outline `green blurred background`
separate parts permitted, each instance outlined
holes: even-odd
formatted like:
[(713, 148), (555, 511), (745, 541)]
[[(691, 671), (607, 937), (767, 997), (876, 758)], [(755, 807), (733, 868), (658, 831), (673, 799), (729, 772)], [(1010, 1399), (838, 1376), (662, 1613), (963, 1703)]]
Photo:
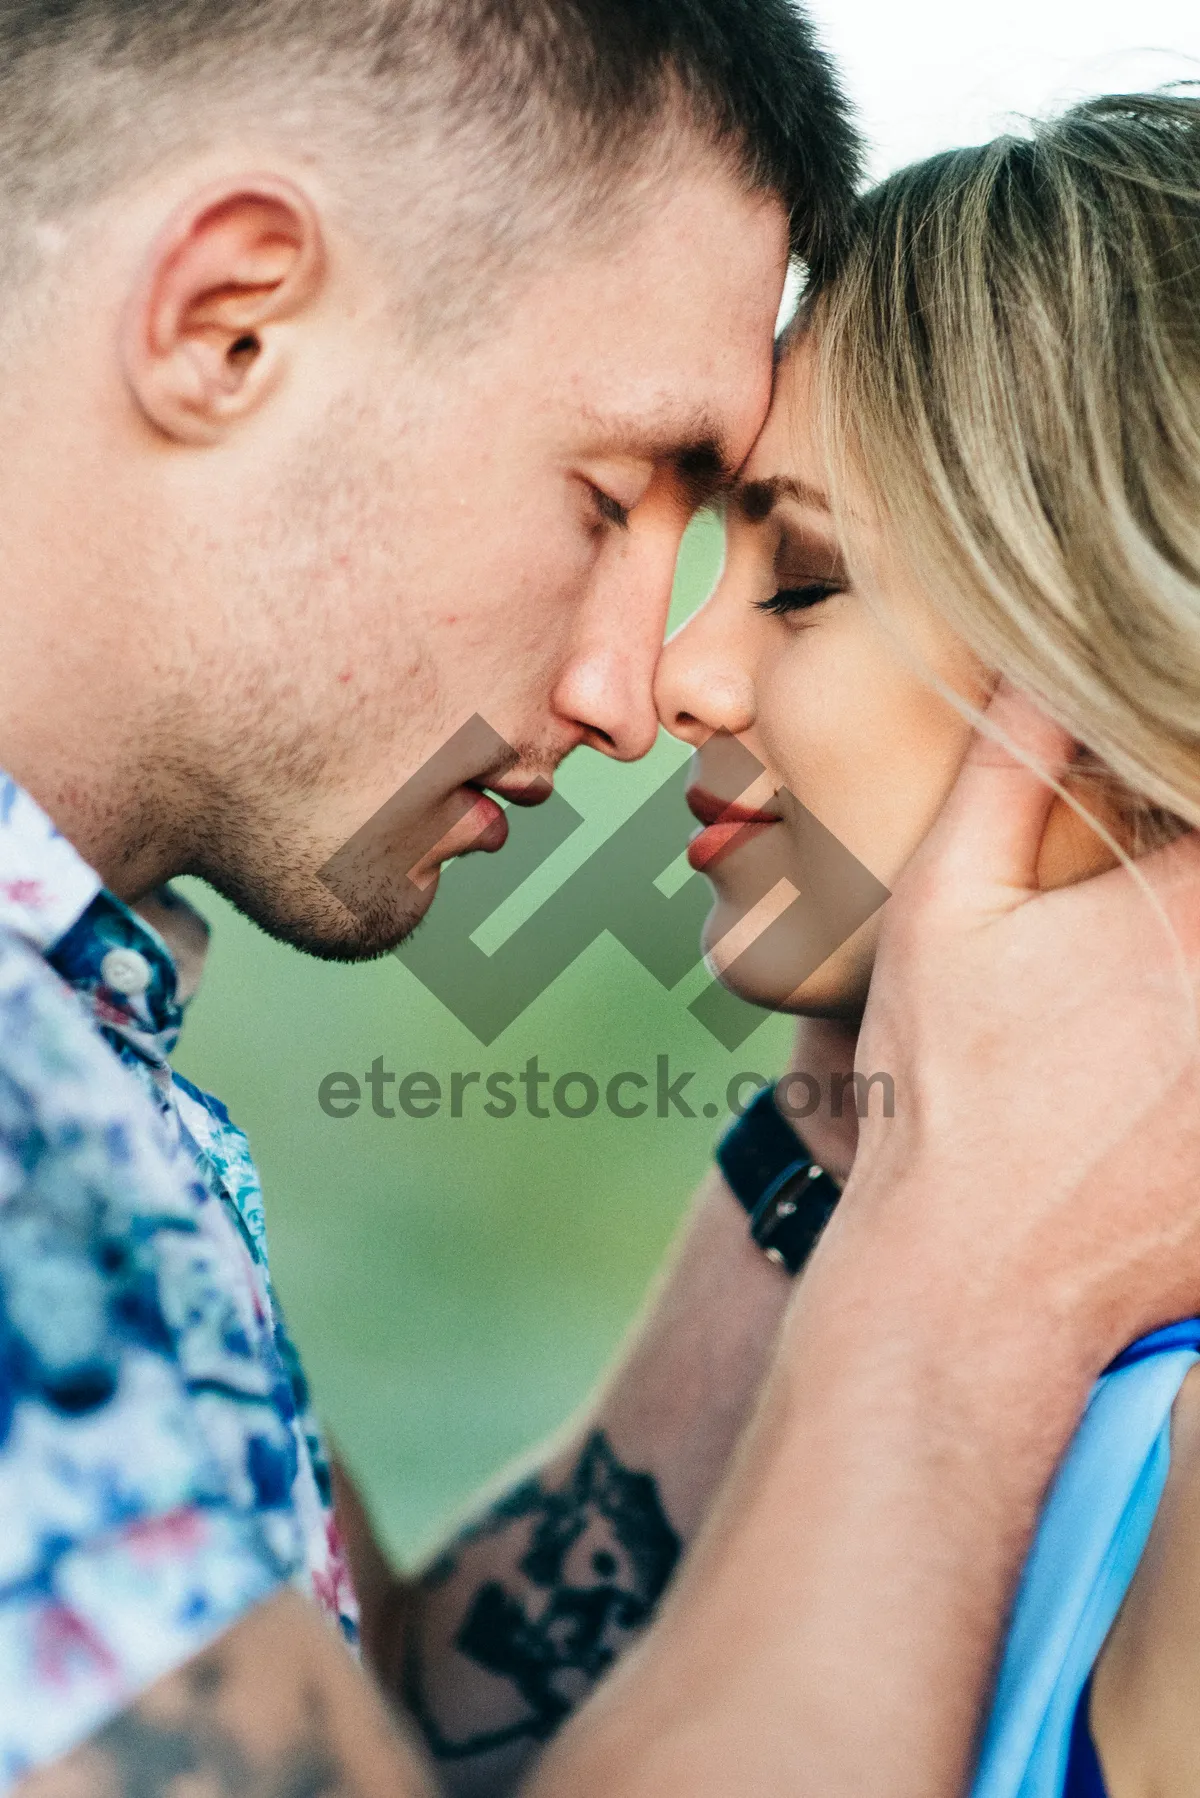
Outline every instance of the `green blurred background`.
[[(387, 1543), (405, 1561), (427, 1548), (476, 1488), (563, 1421), (586, 1396), (630, 1324), (722, 1124), (649, 1112), (643, 1119), (535, 1117), (486, 1118), (477, 1092), (460, 1117), (379, 1119), (366, 1101), (355, 1116), (337, 1121), (318, 1106), (318, 1086), (329, 1071), (348, 1070), (360, 1079), (377, 1055), (396, 1073), (429, 1069), (444, 1083), (453, 1069), (520, 1069), (533, 1054), (552, 1072), (641, 1069), (653, 1079), (657, 1054), (696, 1072), (694, 1092), (720, 1094), (733, 1071), (756, 1068), (769, 1075), (785, 1055), (786, 1021), (768, 1016), (738, 1051), (726, 1052), (685, 1009), (705, 981), (701, 968), (668, 993), (610, 936), (601, 938), (487, 1049), (394, 958), (356, 968), (317, 963), (269, 941), (205, 888), (183, 883), (213, 925), (213, 950), (176, 1059), (185, 1075), (221, 1096), (249, 1135), (263, 1176), (274, 1275), (329, 1431), (360, 1481)], [(583, 751), (566, 762), (557, 784), (586, 822), (510, 903), (512, 925), (622, 821), (687, 754), (663, 736), (650, 758), (630, 768)], [(679, 623), (709, 591), (720, 560), (720, 526), (705, 517), (694, 523), (681, 552), (672, 622)]]

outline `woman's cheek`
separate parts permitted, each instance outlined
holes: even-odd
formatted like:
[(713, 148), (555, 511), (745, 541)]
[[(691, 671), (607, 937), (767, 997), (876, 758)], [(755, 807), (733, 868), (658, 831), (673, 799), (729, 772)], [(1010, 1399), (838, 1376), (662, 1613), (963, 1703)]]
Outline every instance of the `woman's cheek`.
[[(849, 601), (828, 617), (797, 633), (759, 683), (758, 723), (764, 750), (781, 781), (878, 879), (890, 887), (932, 826), (952, 788), (973, 734), (971, 723), (927, 681), (866, 608)], [(939, 639), (918, 645), (919, 660), (957, 691), (977, 687), (977, 666), (956, 643)]]

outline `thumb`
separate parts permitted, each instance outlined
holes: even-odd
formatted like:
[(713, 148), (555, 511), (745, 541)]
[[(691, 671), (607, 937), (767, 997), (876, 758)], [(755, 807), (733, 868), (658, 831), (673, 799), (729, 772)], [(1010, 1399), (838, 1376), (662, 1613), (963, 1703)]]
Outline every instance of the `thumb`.
[(928, 841), (943, 872), (976, 884), (980, 879), (1013, 891), (1014, 897), (1035, 890), (1037, 864), (1046, 824), (1056, 796), (1046, 777), (1061, 780), (1072, 759), (1076, 745), (1070, 734), (1039, 711), (1034, 703), (1002, 678), (982, 718), (955, 784)]

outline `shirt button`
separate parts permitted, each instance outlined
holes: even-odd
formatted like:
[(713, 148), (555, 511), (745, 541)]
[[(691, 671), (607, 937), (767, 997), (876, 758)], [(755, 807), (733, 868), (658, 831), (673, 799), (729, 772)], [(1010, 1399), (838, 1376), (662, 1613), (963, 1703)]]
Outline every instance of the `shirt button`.
[(100, 964), (100, 973), (103, 983), (112, 991), (125, 997), (133, 998), (142, 995), (150, 985), (152, 975), (150, 965), (144, 956), (135, 950), (127, 948), (114, 948), (106, 953)]

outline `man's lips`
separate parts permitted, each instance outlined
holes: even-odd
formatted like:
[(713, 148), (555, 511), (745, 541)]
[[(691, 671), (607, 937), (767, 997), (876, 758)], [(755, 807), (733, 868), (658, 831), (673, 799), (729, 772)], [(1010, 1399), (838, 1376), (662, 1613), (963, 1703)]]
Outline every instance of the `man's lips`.
[(691, 839), (687, 851), (687, 860), (695, 872), (706, 872), (735, 845), (739, 847), (766, 828), (782, 821), (777, 813), (742, 805), (735, 801), (725, 801), (701, 788), (692, 786), (685, 795), (687, 806), (704, 828)]
[(458, 839), (449, 854), (462, 854), (477, 850), (493, 852), (502, 848), (507, 840), (509, 828), (506, 813), (496, 799), (489, 794), (467, 782), (462, 789), (465, 794), (474, 796), (474, 802), (455, 828), (443, 842)]
[(455, 838), (455, 847), (448, 853), (459, 854), (477, 850), (495, 853), (507, 842), (509, 827), (506, 814), (495, 795), (517, 806), (533, 806), (543, 803), (553, 791), (553, 782), (542, 776), (522, 784), (491, 781), (483, 777), (478, 781), (465, 782), (461, 791), (474, 797), (474, 803), (445, 841)]
[(553, 779), (540, 775), (521, 783), (492, 780), (484, 777), (465, 783), (467, 790), (488, 794), (496, 794), (510, 803), (527, 807), (539, 805), (549, 798), (553, 790)]

